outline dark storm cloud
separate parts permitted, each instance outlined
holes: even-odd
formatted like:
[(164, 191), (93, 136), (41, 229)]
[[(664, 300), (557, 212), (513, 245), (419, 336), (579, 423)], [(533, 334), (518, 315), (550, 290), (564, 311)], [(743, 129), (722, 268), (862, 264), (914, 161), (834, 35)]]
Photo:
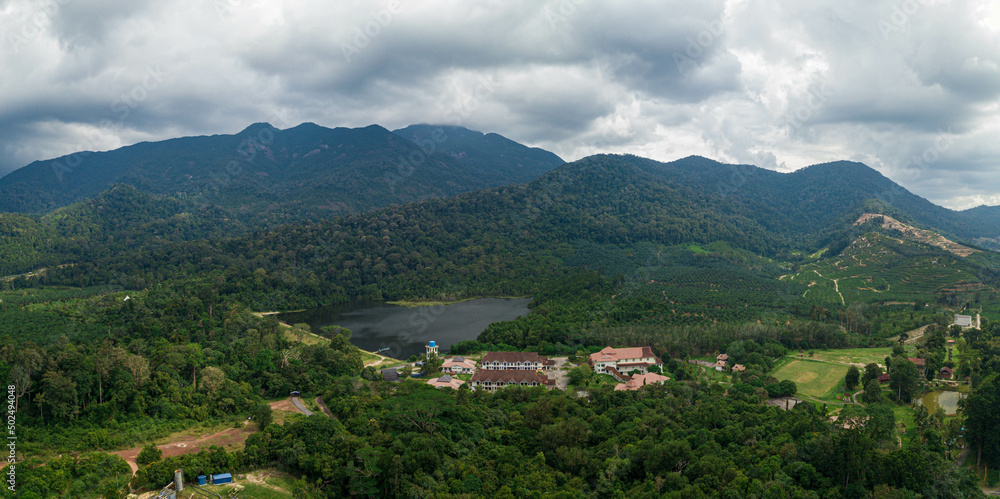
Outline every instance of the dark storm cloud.
[[(664, 160), (695, 154), (782, 170), (843, 158), (864, 161), (919, 194), (957, 207), (997, 198), (1000, 181), (985, 175), (1000, 159), (1000, 103), (999, 9), (986, 1), (910, 1), (650, 0), (610, 3), (591, 0), (507, 1), (344, 1), (187, 0), (120, 2), (109, 0), (0, 0), (0, 64), (11, 77), (0, 81), (0, 174), (33, 161), (69, 153), (81, 147), (100, 149), (188, 134), (235, 133), (251, 122), (266, 121), (285, 129), (306, 120), (329, 126), (363, 126), (375, 123), (391, 128), (422, 122), (439, 122), (501, 133), (515, 140), (545, 147), (571, 160), (596, 152), (628, 152)], [(944, 134), (953, 144), (916, 169), (912, 164)], [(162, 75), (150, 84), (151, 67)], [(962, 188), (948, 189), (948, 179)]]

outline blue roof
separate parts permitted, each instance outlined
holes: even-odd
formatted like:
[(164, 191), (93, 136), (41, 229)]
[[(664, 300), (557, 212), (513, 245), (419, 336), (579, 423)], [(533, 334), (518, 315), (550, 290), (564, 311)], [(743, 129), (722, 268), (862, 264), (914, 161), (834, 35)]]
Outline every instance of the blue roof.
[(214, 481), (215, 480), (226, 478), (232, 478), (232, 475), (229, 473), (221, 473), (223, 474), (218, 474), (212, 475)]

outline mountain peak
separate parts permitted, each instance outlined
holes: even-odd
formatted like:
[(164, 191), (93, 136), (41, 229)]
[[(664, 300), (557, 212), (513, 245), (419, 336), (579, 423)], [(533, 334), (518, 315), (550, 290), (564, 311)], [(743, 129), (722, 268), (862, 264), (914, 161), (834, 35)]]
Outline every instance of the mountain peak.
[(257, 122), (250, 125), (240, 132), (239, 131), (239, 135), (251, 133), (258, 133), (263, 130), (281, 131), (267, 122)]

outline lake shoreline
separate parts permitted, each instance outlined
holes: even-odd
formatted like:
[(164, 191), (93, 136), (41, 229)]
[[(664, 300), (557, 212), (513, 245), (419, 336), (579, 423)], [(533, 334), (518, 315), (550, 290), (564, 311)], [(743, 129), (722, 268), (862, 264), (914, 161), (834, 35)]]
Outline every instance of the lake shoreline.
[(417, 301), (411, 300), (406, 300), (386, 301), (385, 304), (390, 305), (395, 305), (410, 308), (414, 308), (432, 306), (444, 306), (456, 304), (485, 298), (508, 299), (518, 299), (531, 298), (528, 296), (473, 296), (450, 301), (428, 300)]
[(315, 308), (304, 312), (284, 314), (277, 317), (279, 321), (292, 324), (308, 324), (314, 333), (320, 333), (323, 326), (336, 325), (352, 330), (350, 342), (363, 351), (380, 353), (388, 358), (403, 359), (426, 353), (426, 344), (435, 340), (442, 354), (457, 342), (474, 340), (493, 323), (512, 320), (532, 313), (528, 306), (532, 297), (513, 298), (507, 297), (474, 297), (447, 303), (440, 301), (441, 306), (430, 305), (436, 302), (358, 302)]

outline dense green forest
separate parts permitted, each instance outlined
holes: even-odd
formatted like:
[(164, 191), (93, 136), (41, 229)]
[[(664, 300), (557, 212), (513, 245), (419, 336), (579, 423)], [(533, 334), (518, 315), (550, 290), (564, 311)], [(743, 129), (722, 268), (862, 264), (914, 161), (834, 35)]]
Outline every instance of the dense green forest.
[[(175, 467), (204, 470), (277, 468), (295, 475), (298, 497), (384, 496), (625, 497), (977, 497), (976, 481), (949, 460), (943, 418), (904, 443), (895, 439), (893, 409), (874, 404), (841, 409), (852, 425), (831, 424), (821, 404), (803, 403), (788, 411), (760, 404), (762, 398), (795, 394), (795, 384), (769, 375), (774, 359), (796, 350), (899, 345), (900, 334), (931, 323), (920, 352), (935, 370), (948, 363), (969, 379), (969, 440), (989, 463), (1000, 457), (990, 432), (1000, 427), (986, 407), (996, 400), (1000, 322), (987, 320), (982, 331), (964, 333), (957, 361), (944, 361), (944, 327), (954, 312), (1000, 311), (997, 293), (1000, 257), (985, 250), (963, 258), (870, 224), (852, 225), (860, 214), (880, 207), (898, 219), (925, 225), (949, 214), (910, 213), (920, 202), (890, 204), (880, 199), (846, 197), (834, 175), (868, 175), (860, 185), (883, 186), (858, 165), (818, 165), (784, 181), (803, 197), (752, 199), (751, 186), (771, 180), (747, 178), (735, 189), (706, 181), (697, 157), (675, 165), (626, 156), (597, 156), (558, 168), (528, 184), (511, 185), (321, 220), (260, 229), (277, 221), (234, 216), (230, 206), (123, 185), (44, 215), (0, 214), (0, 371), (15, 387), (21, 452), (36, 456), (26, 463), (24, 497), (114, 496), (127, 490), (116, 478), (122, 462), (104, 452), (137, 446), (202, 423), (243, 424), (251, 411), (294, 390), (325, 397), (335, 418), (312, 417), (266, 428), (250, 436), (243, 450), (218, 449), (155, 461), (139, 470), (131, 486), (150, 489), (165, 485)], [(458, 351), (523, 349), (576, 357), (608, 345), (647, 345), (666, 360), (671, 383), (625, 394), (585, 384), (587, 396), (522, 389), (498, 393), (440, 392), (413, 381), (395, 385), (379, 381), (344, 334), (332, 333), (322, 343), (302, 344), (276, 321), (253, 312), (299, 309), (358, 300), (460, 299), (481, 296), (532, 296), (531, 315), (492, 325), (476, 339), (456, 346)], [(745, 375), (708, 382), (682, 360), (728, 351), (751, 368)], [(514, 147), (495, 137), (468, 136), (453, 130), (454, 139), (438, 151), (445, 156), (470, 147)], [(898, 374), (911, 369), (901, 352), (885, 362)], [(433, 131), (413, 126), (403, 132), (418, 144)], [(941, 229), (962, 235), (966, 227), (956, 222)], [(88, 480), (100, 486), (80, 492)]]
[(188, 137), (150, 143), (142, 143), (107, 152), (78, 152), (64, 157), (35, 162), (0, 179), (0, 212), (43, 213), (95, 196), (116, 184), (128, 184), (143, 192), (184, 198), (200, 205), (222, 205), (232, 217), (258, 227), (322, 218), (433, 197), (453, 195), (481, 188), (529, 181), (564, 163), (560, 158), (544, 150), (529, 148), (495, 134), (486, 135), (459, 127), (414, 126), (394, 133), (376, 125), (354, 129), (341, 128), (329, 129), (308, 122), (282, 131), (268, 123), (257, 123), (234, 135)]

